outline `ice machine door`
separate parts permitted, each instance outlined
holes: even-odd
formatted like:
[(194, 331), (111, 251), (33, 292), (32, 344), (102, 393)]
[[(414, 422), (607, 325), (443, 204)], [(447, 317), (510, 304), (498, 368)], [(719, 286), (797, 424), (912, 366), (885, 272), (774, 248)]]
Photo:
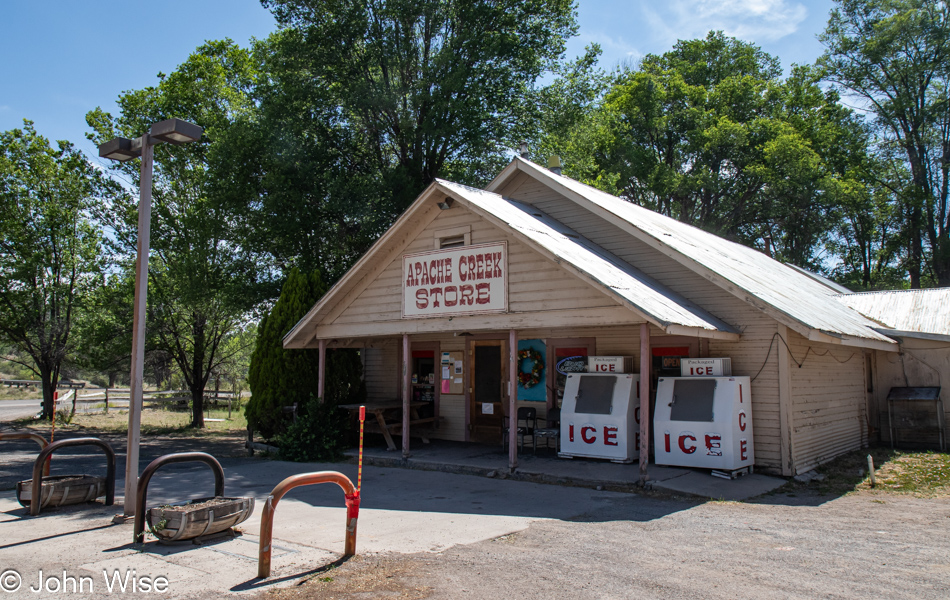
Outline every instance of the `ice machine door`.
[(713, 408), (717, 383), (716, 379), (697, 379), (677, 379), (674, 383), (673, 399), (671, 405), (670, 421), (705, 422), (714, 422)]

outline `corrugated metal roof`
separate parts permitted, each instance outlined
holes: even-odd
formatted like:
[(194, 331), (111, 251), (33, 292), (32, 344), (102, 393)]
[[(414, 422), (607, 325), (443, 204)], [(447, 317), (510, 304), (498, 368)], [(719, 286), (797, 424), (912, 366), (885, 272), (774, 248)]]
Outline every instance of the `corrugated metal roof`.
[(687, 327), (736, 333), (736, 329), (598, 246), (564, 225), (531, 206), (506, 199), (497, 194), (442, 180), (436, 181), (453, 195), (502, 221), (513, 230), (520, 233), (561, 260), (586, 274), (595, 282), (609, 289), (621, 299), (663, 327), (673, 324)]
[(950, 287), (918, 290), (897, 290), (843, 294), (836, 297), (839, 302), (894, 330), (942, 335), (950, 336)]
[(891, 339), (873, 330), (876, 324), (836, 300), (834, 290), (809, 276), (777, 261), (756, 250), (724, 239), (695, 227), (644, 208), (564, 176), (559, 175), (521, 158), (515, 158), (525, 167), (525, 171), (540, 179), (549, 179), (632, 225), (641, 232), (709, 270), (743, 291), (809, 328), (828, 333), (893, 343)]

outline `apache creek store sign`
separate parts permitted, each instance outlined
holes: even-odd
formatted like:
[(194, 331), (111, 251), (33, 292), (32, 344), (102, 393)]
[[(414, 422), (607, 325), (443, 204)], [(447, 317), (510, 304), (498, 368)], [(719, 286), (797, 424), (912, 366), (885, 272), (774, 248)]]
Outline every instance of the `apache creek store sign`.
[(507, 244), (503, 242), (470, 246), (403, 255), (403, 318), (413, 318), (507, 311)]

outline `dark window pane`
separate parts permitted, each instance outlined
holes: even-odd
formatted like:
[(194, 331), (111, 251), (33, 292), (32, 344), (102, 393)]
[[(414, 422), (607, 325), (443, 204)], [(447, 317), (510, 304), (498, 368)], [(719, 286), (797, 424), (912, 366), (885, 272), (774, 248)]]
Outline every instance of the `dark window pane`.
[(674, 382), (674, 392), (670, 419), (675, 421), (713, 422), (713, 402), (717, 381), (713, 379), (698, 379), (679, 379)]
[(616, 378), (612, 376), (579, 375), (580, 378), (576, 400), (575, 412), (582, 414), (611, 414), (613, 394), (616, 382)]

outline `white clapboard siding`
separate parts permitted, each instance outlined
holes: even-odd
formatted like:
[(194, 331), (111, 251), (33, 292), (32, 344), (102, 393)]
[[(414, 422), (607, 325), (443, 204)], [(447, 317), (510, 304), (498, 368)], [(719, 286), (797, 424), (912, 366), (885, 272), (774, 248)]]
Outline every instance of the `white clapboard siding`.
[[(435, 231), (462, 226), (471, 226), (471, 240), (473, 244), (502, 241), (508, 241), (509, 289), (509, 311), (514, 312), (525, 312), (606, 307), (618, 306), (617, 302), (581, 279), (566, 272), (522, 243), (511, 238), (499, 229), (461, 207), (439, 215), (406, 249), (404, 253), (433, 250)], [(367, 323), (386, 321), (397, 321), (401, 318), (402, 262), (400, 253), (386, 268), (332, 323), (336, 324)]]
[(365, 348), (361, 350), (364, 360), (363, 379), (366, 385), (367, 401), (389, 401), (398, 396), (398, 378), (397, 349), (395, 343), (378, 348)]
[(846, 452), (860, 448), (867, 443), (867, 413), (865, 361), (863, 351), (856, 348), (840, 347), (812, 342), (789, 330), (789, 345), (793, 359), (803, 365), (791, 364), (791, 398), (793, 417), (793, 449), (797, 474), (805, 472)]

